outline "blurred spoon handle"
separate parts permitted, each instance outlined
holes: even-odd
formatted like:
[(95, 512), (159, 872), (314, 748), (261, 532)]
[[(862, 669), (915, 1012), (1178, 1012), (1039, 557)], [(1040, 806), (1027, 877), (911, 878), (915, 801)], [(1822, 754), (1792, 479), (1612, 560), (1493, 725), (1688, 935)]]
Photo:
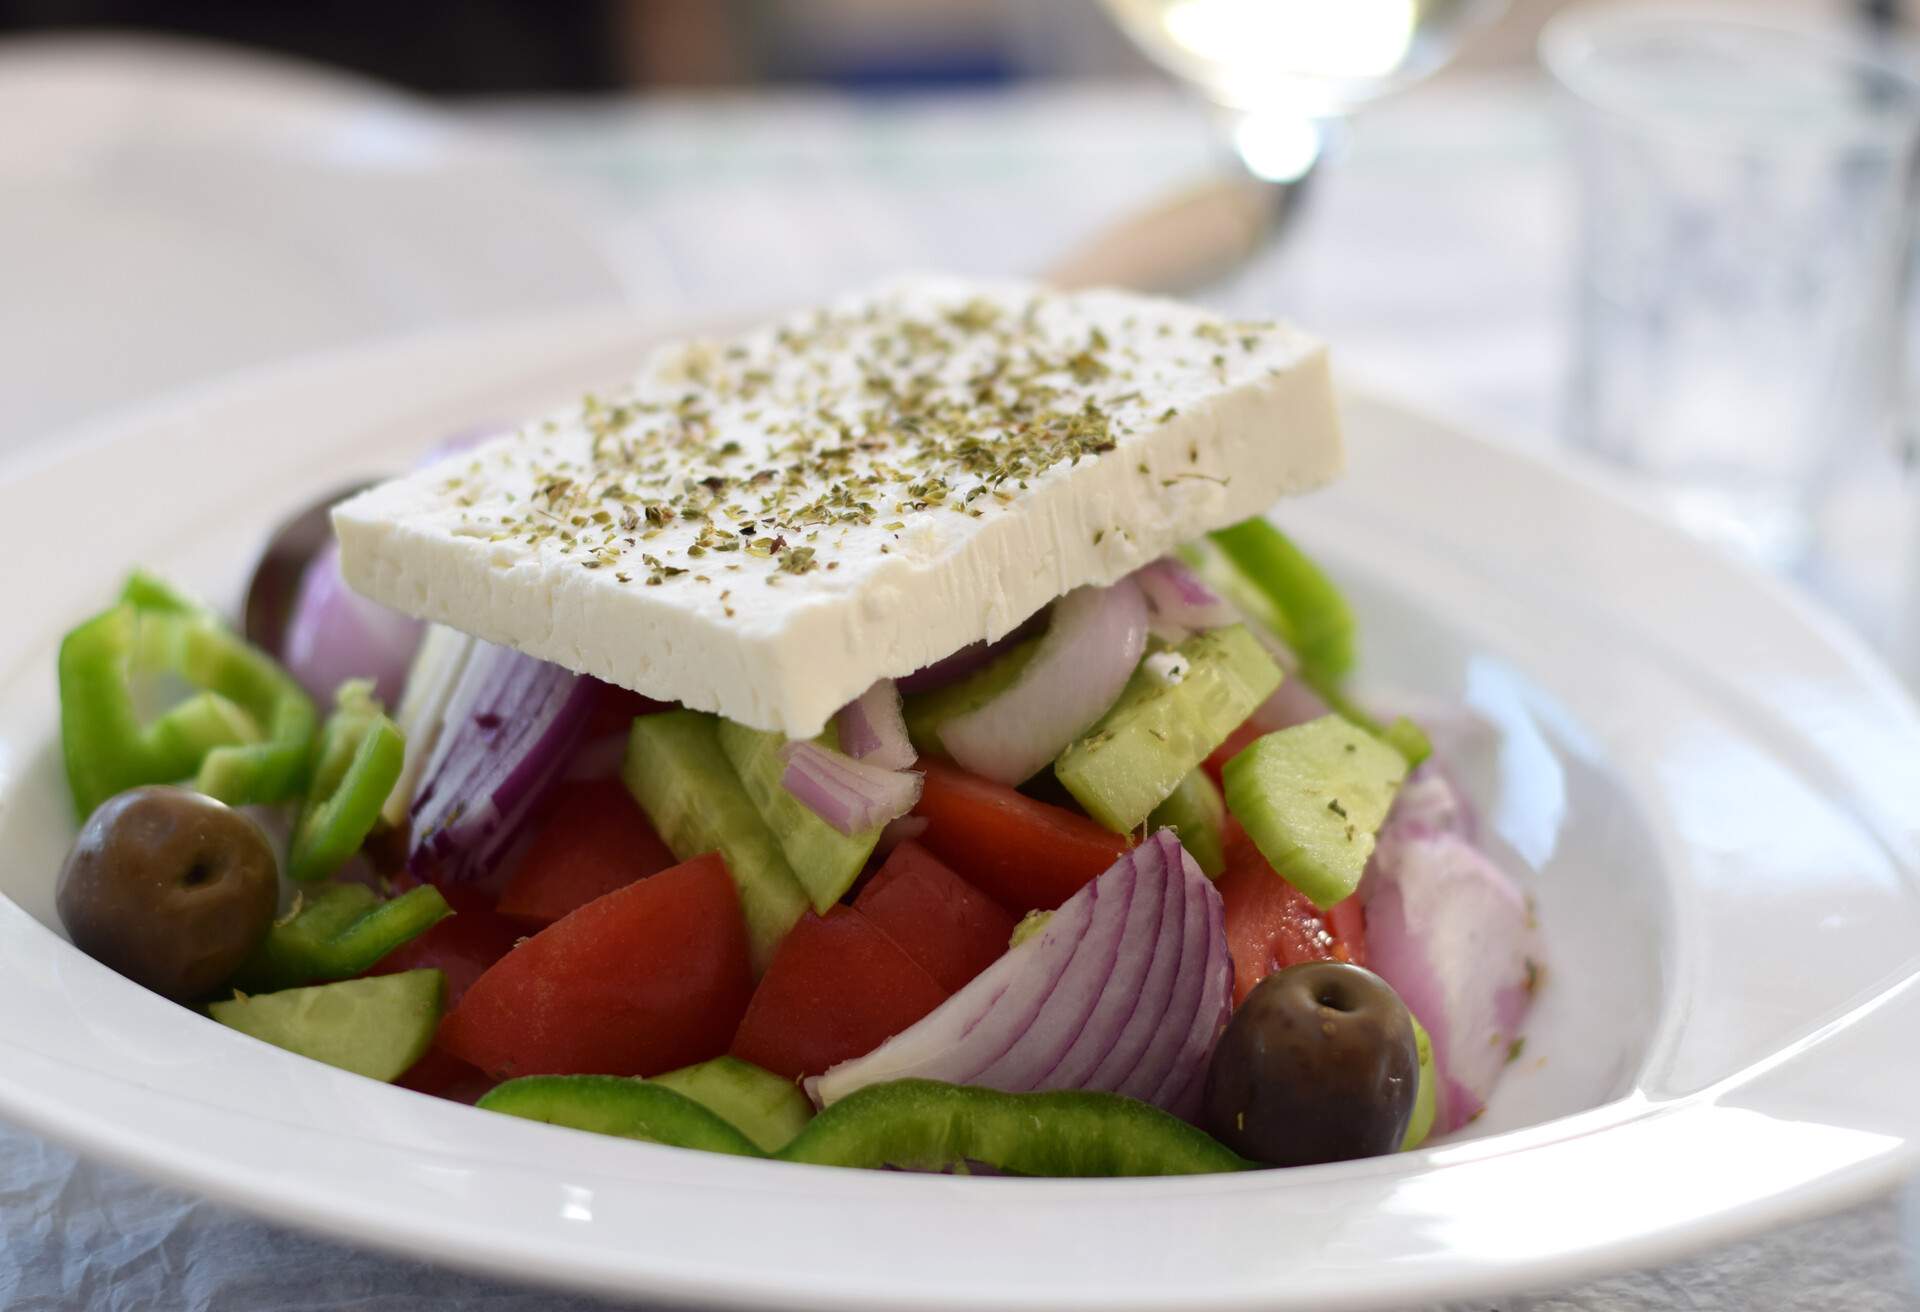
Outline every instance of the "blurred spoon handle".
[(1064, 290), (1109, 285), (1153, 293), (1187, 292), (1217, 280), (1253, 257), (1296, 207), (1304, 183), (1276, 184), (1243, 175), (1223, 176), (1170, 195), (1096, 233), (1043, 271), (1042, 279)]

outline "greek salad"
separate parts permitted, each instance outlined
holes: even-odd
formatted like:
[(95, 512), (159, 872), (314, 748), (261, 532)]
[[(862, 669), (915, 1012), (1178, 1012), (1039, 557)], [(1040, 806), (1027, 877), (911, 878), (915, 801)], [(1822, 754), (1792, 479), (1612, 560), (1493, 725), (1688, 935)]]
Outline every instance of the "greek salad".
[[(644, 665), (629, 688), (580, 670), (633, 652), (548, 660), (476, 609), (471, 623), (425, 622), (361, 595), (399, 596), (406, 571), (362, 589), (349, 535), (312, 544), (271, 623), (238, 625), (163, 578), (136, 569), (112, 605), (67, 633), (58, 656), (61, 736), (79, 832), (58, 879), (57, 910), (75, 946), (131, 980), (253, 1038), (360, 1075), (517, 1117), (692, 1149), (821, 1165), (1074, 1176), (1200, 1173), (1337, 1161), (1410, 1149), (1473, 1120), (1513, 1056), (1540, 973), (1528, 900), (1480, 845), (1474, 809), (1419, 725), (1356, 696), (1354, 615), (1330, 577), (1262, 514), (1210, 527), (1106, 582), (1085, 581), (916, 668), (873, 679), (818, 725), (803, 702), (732, 701), (711, 672)], [(689, 456), (687, 403), (676, 402), (672, 443), (595, 435), (593, 458), (636, 479), (556, 492), (551, 469), (528, 470), (557, 529), (527, 544), (520, 515), (488, 520), (491, 542), (608, 579), (645, 558), (638, 596), (711, 575), (709, 665), (731, 658), (724, 613), (836, 564), (833, 510), (805, 480), (865, 486), (842, 503), (880, 502), (885, 474), (779, 470), (723, 439), (771, 421), (708, 417)], [(958, 439), (901, 397), (939, 341), (922, 336), (865, 381), (879, 408), (777, 446), (810, 461), (819, 441), (887, 448), (917, 486), (936, 476), (916, 453), (1004, 443), (927, 490), (867, 508), (888, 541), (911, 541), (916, 516), (971, 515), (970, 485), (1009, 523), (1030, 485), (1140, 455), (1120, 429), (1087, 446), (1044, 450), (996, 481), (1005, 443), (1062, 422), (970, 377), (999, 409)], [(1122, 388), (1118, 364), (1033, 353), (1054, 407), (1069, 386)], [(909, 629), (951, 598), (900, 596), (872, 625)], [(422, 472), (447, 490), (479, 462), (466, 448)], [(1038, 332), (973, 312), (947, 332)], [(796, 505), (746, 495), (783, 480), (809, 494)], [(1068, 403), (1122, 413), (1116, 390)], [(524, 437), (488, 446), (532, 467)], [(561, 626), (572, 584), (554, 590), (549, 626)], [(1164, 495), (1219, 513), (1166, 478)], [(1202, 361), (1208, 387), (1239, 386)]]

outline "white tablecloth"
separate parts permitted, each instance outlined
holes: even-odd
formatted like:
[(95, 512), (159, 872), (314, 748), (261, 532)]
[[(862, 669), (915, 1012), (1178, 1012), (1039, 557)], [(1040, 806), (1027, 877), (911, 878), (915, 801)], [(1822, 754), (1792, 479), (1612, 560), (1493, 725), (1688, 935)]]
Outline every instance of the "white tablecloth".
[[(1046, 90), (912, 102), (855, 102), (819, 96), (474, 107), (468, 124), (549, 172), (566, 213), (582, 216), (608, 272), (603, 284), (516, 291), (522, 301), (598, 298), (706, 315), (804, 300), (909, 267), (1002, 273), (1035, 270), (1108, 218), (1212, 167), (1219, 148), (1206, 114), (1169, 92), (1099, 88)], [(1315, 201), (1287, 242), (1214, 295), (1224, 306), (1285, 314), (1313, 327), (1374, 378), (1528, 444), (1553, 441), (1567, 353), (1571, 205), (1549, 100), (1536, 83), (1443, 83), (1380, 109), (1358, 124), (1316, 185)], [(358, 1252), (274, 1228), (76, 1158), (35, 1138), (0, 1128), (0, 1308), (415, 1309), (459, 1307), (514, 1312), (598, 1305)], [(1895, 1204), (1888, 1200), (1650, 1272), (1593, 1282), (1570, 1292), (1472, 1302), (1473, 1309), (1887, 1309), (1912, 1306)], [(1886, 532), (1904, 532), (1903, 501), (1881, 496), (1858, 533), (1879, 533), (1879, 564), (1840, 570), (1839, 599), (1870, 619), (1898, 593), (1900, 552), (1885, 550)], [(391, 328), (432, 321), (432, 305), (394, 313)], [(215, 305), (201, 327), (220, 328)], [(529, 222), (557, 222), (547, 208)]]

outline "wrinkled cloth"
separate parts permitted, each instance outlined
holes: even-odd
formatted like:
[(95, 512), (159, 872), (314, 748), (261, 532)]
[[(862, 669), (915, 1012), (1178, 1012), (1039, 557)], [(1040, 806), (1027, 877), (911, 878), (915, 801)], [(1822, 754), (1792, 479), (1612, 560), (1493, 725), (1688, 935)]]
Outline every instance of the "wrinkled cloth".
[[(640, 1305), (533, 1289), (353, 1248), (257, 1221), (230, 1209), (146, 1182), (124, 1170), (87, 1161), (34, 1136), (0, 1126), (0, 1307), (12, 1312), (180, 1310), (206, 1312), (585, 1312)], [(1569, 1291), (1465, 1301), (1430, 1312), (1736, 1312), (1895, 1312), (1920, 1306), (1910, 1291), (1899, 1201), (1890, 1197), (1834, 1216), (1806, 1222), (1655, 1270), (1606, 1278)]]

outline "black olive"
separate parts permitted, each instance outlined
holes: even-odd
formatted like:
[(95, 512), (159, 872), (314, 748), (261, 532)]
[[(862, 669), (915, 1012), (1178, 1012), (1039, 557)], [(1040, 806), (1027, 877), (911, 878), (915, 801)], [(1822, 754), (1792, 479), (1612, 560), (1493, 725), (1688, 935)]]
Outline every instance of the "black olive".
[(219, 801), (180, 787), (150, 786), (122, 792), (104, 803), (87, 819), (60, 873), (56, 899), (59, 916), (77, 947), (128, 978), (177, 1001), (204, 998), (223, 984), (268, 933), (277, 909), (278, 881), (273, 850), (257, 824)]
[(1234, 1013), (1213, 1054), (1208, 1072), (1204, 1105), (1207, 1128), (1226, 1145), (1246, 1157), (1279, 1167), (1329, 1162), (1390, 1153), (1399, 1147), (1414, 1109), (1419, 1069), (1417, 1045), (1410, 1014), (1393, 989), (1371, 971), (1329, 960), (1297, 964), (1271, 975), (1254, 988)]

